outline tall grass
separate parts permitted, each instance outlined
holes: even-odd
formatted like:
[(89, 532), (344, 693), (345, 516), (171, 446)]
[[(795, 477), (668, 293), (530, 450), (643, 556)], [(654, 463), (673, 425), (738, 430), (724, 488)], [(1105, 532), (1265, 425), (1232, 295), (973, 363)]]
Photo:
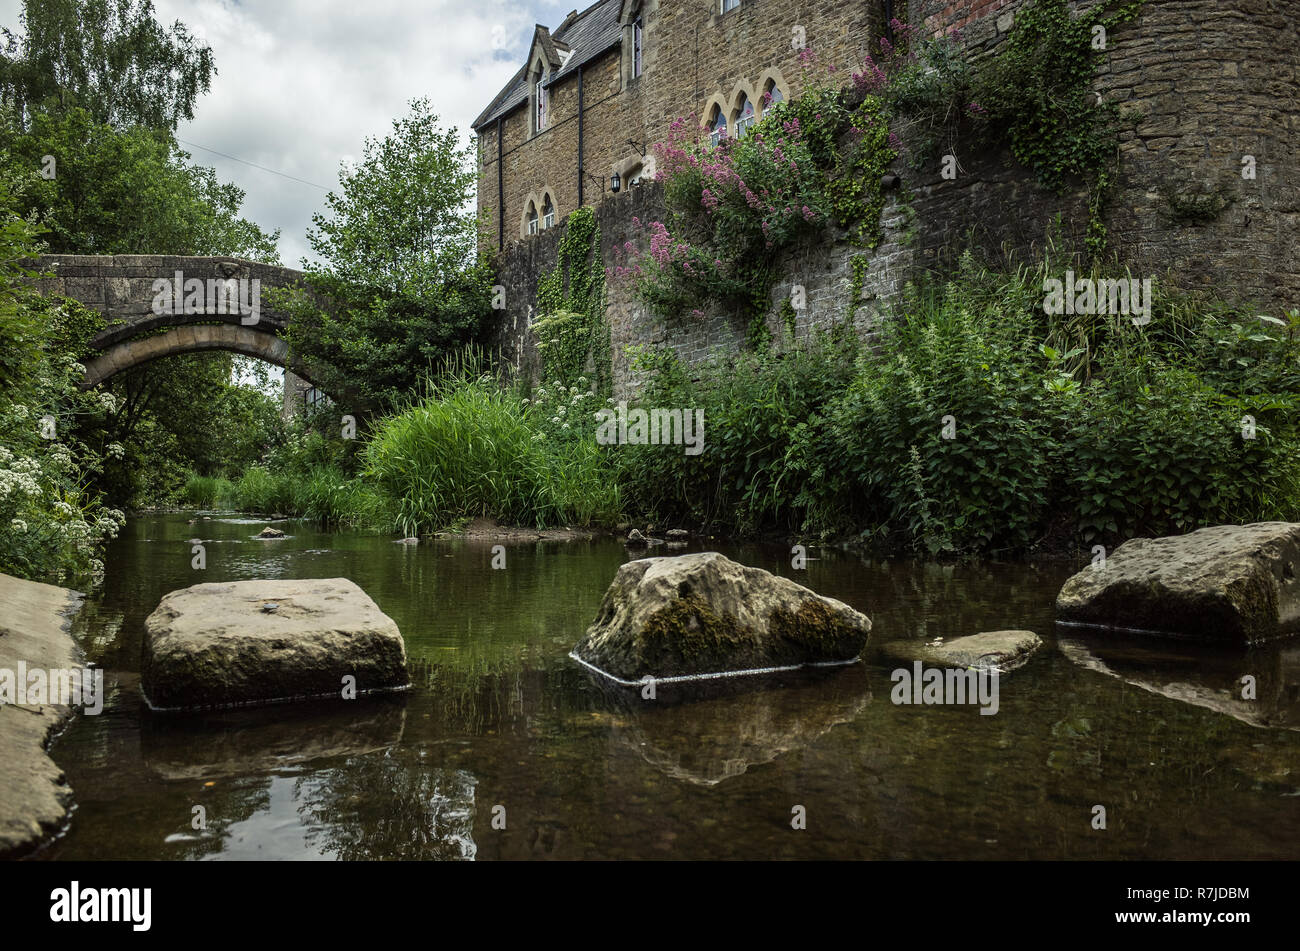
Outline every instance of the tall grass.
[(263, 466), (252, 466), (234, 481), (221, 477), (190, 475), (182, 495), (186, 503), (198, 508), (227, 508), (242, 512), (266, 515), (281, 515), (310, 518), (325, 525), (368, 527), (386, 523), (386, 507), (382, 498), (360, 478), (350, 476), (335, 466), (313, 466), (305, 470), (291, 471), (275, 471)]
[(592, 441), (549, 433), (518, 391), (503, 387), (470, 359), (435, 382), (428, 382), (425, 396), (380, 422), (365, 450), (365, 474), (387, 501), (394, 526), (409, 534), (443, 527), (457, 518), (487, 516), (512, 524), (553, 525), (584, 525), (618, 518), (620, 493), (600, 447)]
[(234, 486), (229, 480), (223, 477), (206, 476), (190, 473), (182, 490), (182, 497), (186, 504), (198, 508), (212, 509), (228, 502), (233, 496)]

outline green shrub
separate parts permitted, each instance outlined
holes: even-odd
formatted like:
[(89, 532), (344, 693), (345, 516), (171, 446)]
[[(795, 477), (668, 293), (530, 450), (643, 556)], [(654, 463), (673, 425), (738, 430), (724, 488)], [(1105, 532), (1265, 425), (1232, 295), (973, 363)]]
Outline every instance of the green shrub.
[(630, 511), (652, 518), (745, 533), (797, 528), (798, 516), (792, 504), (807, 473), (792, 467), (787, 458), (808, 427), (816, 427), (824, 407), (846, 384), (852, 372), (856, 341), (848, 332), (817, 337), (811, 345), (779, 354), (747, 353), (705, 366), (694, 381), (669, 352), (643, 351), (636, 360), (637, 371), (649, 375), (649, 383), (634, 406), (704, 411), (704, 452), (687, 456), (682, 446), (620, 446), (619, 462)]
[(536, 525), (583, 524), (617, 518), (619, 493), (602, 451), (567, 420), (582, 415), (571, 410), (572, 398), (564, 406), (528, 401), (513, 389), (503, 389), (497, 380), (468, 365), (429, 385), (425, 397), (379, 423), (365, 450), (365, 474), (386, 499), (393, 525), (408, 534), (440, 528), (462, 517), (490, 516), (507, 523)]

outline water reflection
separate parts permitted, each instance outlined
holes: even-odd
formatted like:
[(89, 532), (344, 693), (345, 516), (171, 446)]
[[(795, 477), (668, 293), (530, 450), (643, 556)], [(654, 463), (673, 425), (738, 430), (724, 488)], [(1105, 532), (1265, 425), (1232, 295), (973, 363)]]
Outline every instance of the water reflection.
[(1073, 629), (1058, 636), (1058, 647), (1069, 660), (1088, 670), (1098, 672), (1160, 695), (1235, 718), (1252, 726), (1300, 730), (1300, 646), (1265, 645), (1242, 652), (1154, 639), (1124, 640), (1101, 634), (1080, 635)]
[(405, 702), (401, 695), (363, 697), (353, 702), (301, 703), (192, 715), (157, 715), (146, 712), (141, 727), (141, 745), (144, 762), (162, 780), (201, 780), (279, 770), (321, 759), (355, 756), (383, 750), (400, 743), (405, 723)]
[(699, 684), (657, 684), (654, 700), (642, 697), (641, 688), (606, 687), (604, 692), (611, 702), (607, 723), (614, 741), (635, 753), (669, 778), (710, 787), (742, 774), (755, 765), (767, 763), (792, 750), (809, 747), (835, 726), (853, 721), (872, 699), (865, 666), (860, 663), (827, 671), (792, 672), (770, 677), (745, 677)]
[[(274, 546), (250, 540), (247, 521), (211, 519), (196, 527), (182, 514), (132, 519), (108, 553), (106, 584), (75, 621), (74, 631), (92, 661), (105, 668), (108, 694), (103, 715), (79, 718), (51, 749), (78, 803), (67, 835), (41, 854), (42, 859), (429, 858), (437, 859), (806, 858), (1289, 858), (1300, 844), (1294, 816), (1300, 784), (1296, 646), (1223, 662), (1164, 646), (1145, 656), (1064, 633), (1057, 648), (1054, 597), (1074, 564), (994, 562), (949, 565), (878, 561), (822, 550), (803, 572), (791, 569), (788, 546), (707, 544), (735, 560), (784, 575), (869, 614), (874, 625), (864, 663), (801, 679), (689, 695), (660, 684), (655, 702), (611, 693), (566, 656), (590, 623), (618, 566), (633, 557), (617, 540), (511, 542), (504, 571), (491, 568), (491, 541), (448, 539), (406, 547), (387, 537), (323, 533), (294, 521)], [(414, 684), (408, 693), (322, 709), (294, 704), (227, 712), (187, 721), (147, 715), (139, 698), (138, 673), (144, 620), (166, 592), (193, 584), (263, 577), (352, 578), (399, 624)], [(894, 706), (884, 643), (1012, 628), (1035, 630), (1048, 643), (1001, 685), (999, 714), (981, 717), (977, 707)], [(1226, 694), (1243, 672), (1256, 675), (1259, 700), (1245, 711)], [(205, 572), (191, 569), (190, 536), (210, 537)], [(1090, 828), (1091, 805), (1115, 803), (1105, 837)], [(789, 829), (793, 804), (808, 807), (808, 831)], [(206, 829), (193, 828), (194, 807), (206, 810)], [(491, 824), (497, 805), (506, 810), (506, 829)]]
[(383, 755), (351, 760), (343, 766), (322, 771), (297, 782), (298, 811), (307, 827), (306, 842), (312, 847), (340, 859), (357, 860), (399, 859), (420, 860), (473, 860), (477, 851), (474, 834), (476, 779), (468, 771), (420, 767), (399, 755)]

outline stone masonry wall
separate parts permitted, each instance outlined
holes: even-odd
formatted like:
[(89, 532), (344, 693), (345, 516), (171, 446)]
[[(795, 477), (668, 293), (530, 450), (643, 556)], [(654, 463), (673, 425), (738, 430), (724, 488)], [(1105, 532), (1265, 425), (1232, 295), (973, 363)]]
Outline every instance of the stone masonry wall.
[[(1272, 311), (1300, 307), (1300, 113), (1300, 63), (1297, 19), (1280, 0), (1242, 0), (1229, 8), (1212, 0), (1147, 0), (1139, 18), (1110, 32), (1107, 51), (1099, 54), (1098, 93), (1142, 113), (1142, 119), (1120, 142), (1120, 177), (1106, 216), (1113, 251), (1137, 274), (1184, 288), (1204, 288)], [(867, 336), (909, 279), (928, 268), (943, 269), (970, 240), (987, 255), (1019, 257), (1046, 241), (1054, 215), (1062, 216), (1064, 245), (1080, 247), (1087, 218), (1087, 197), (1082, 187), (1058, 196), (1042, 191), (1007, 151), (959, 154), (961, 172), (955, 181), (943, 180), (935, 163), (919, 172), (900, 161), (894, 166), (902, 185), (890, 193), (882, 219), (882, 244), (867, 256), (860, 304), (853, 314), (854, 325)], [(625, 349), (640, 345), (668, 346), (693, 365), (715, 352), (733, 353), (745, 346), (747, 328), (725, 314), (683, 318), (666, 327), (634, 299), (630, 283), (609, 283), (608, 306), (616, 393), (635, 388)], [(787, 252), (767, 323), (777, 341), (784, 332), (780, 306), (796, 283), (805, 286), (808, 307), (796, 313), (796, 340), (847, 317), (854, 258), (863, 253), (828, 231), (825, 240)], [(500, 281), (507, 287), (508, 303), (499, 343), (524, 368), (536, 365), (526, 330), (539, 275), (554, 266), (559, 229), (509, 248), (501, 259)], [(906, 12), (935, 32), (958, 26), (964, 42), (979, 55), (991, 52), (1012, 27), (1019, 0), (911, 0)], [(632, 216), (646, 222), (663, 217), (661, 190), (647, 186), (605, 200), (597, 209), (606, 266), (625, 241), (642, 242)], [(1175, 206), (1197, 196), (1216, 196), (1222, 208), (1200, 220), (1179, 219)], [(688, 6), (682, 5), (661, 29), (680, 38)], [(1254, 156), (1256, 179), (1242, 178), (1242, 158)], [(641, 108), (656, 114), (648, 84)], [(676, 75), (687, 68), (662, 51)], [(727, 18), (709, 17), (715, 30)]]
[[(644, 23), (643, 74), (632, 78), (626, 50), (615, 48), (584, 66), (583, 204), (593, 205), (610, 196), (609, 177), (643, 163), (639, 148), (664, 139), (674, 119), (692, 117), (702, 123), (714, 105), (720, 105), (730, 121), (742, 93), (762, 112), (762, 96), (769, 79), (788, 97), (800, 94), (806, 77), (847, 76), (861, 64), (870, 42), (884, 31), (880, 3), (803, 3), (792, 0), (746, 0), (723, 15), (718, 0), (646, 0), (641, 8)], [(578, 80), (575, 72), (550, 88), (548, 128), (533, 135), (527, 102), (504, 117), (501, 169), (505, 211), (504, 234), (498, 235), (497, 125), (489, 122), (479, 133), (479, 207), (484, 223), (480, 245), (485, 251), (526, 239), (524, 224), (528, 203), (549, 194), (556, 205), (556, 225), (578, 206)], [(794, 45), (796, 27), (814, 59), (801, 66), (801, 50)]]

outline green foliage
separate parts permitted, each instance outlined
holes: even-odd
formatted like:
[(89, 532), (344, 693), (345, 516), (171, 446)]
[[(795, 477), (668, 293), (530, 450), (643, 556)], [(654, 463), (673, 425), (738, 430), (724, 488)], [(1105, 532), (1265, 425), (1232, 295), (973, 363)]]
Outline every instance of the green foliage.
[(585, 206), (569, 214), (559, 245), (557, 267), (539, 279), (536, 306), (539, 316), (532, 327), (542, 364), (542, 377), (571, 384), (582, 374), (590, 372), (597, 379), (596, 390), (608, 392), (610, 359), (609, 330), (605, 320), (604, 273), (600, 249), (600, 232), (593, 209)]
[(61, 583), (93, 584), (103, 570), (99, 557), (102, 543), (115, 535), (123, 522), (122, 512), (105, 507), (87, 482), (102, 469), (106, 457), (122, 451), (120, 445), (96, 446), (80, 438), (81, 430), (100, 424), (115, 407), (111, 395), (81, 392), (77, 387), (83, 367), (76, 361), (84, 353), (86, 341), (103, 323), (73, 302), (56, 303), (33, 296), (26, 284), (32, 273), (18, 263), (34, 254), (37, 237), (34, 228), (7, 212), (0, 219), (0, 393), (0, 571), (32, 579)]
[[(829, 424), (808, 448), (826, 474), (838, 473), (853, 490), (838, 493), (848, 523), (874, 525), (886, 522), (931, 554), (958, 548), (989, 550), (1028, 547), (1048, 504), (1049, 393), (1043, 386), (1031, 320), (1025, 311), (1006, 311), (963, 277), (928, 295), (916, 294), (883, 330), (880, 354), (865, 357), (856, 377), (829, 414)], [(806, 502), (834, 506), (822, 493), (826, 481), (810, 479)], [(955, 437), (943, 436), (946, 421)]]
[[(49, 252), (63, 254), (126, 254), (229, 255), (278, 264), (278, 232), (268, 233), (237, 214), (245, 193), (235, 185), (219, 183), (214, 170), (188, 164), (189, 154), (181, 150), (169, 132), (136, 126), (120, 129), (94, 119), (88, 111), (75, 107), (56, 113), (35, 113), (25, 129), (19, 127), (12, 112), (0, 113), (0, 179), (9, 182), (15, 191), (10, 205), (23, 217), (43, 223)], [(40, 175), (46, 154), (54, 157), (53, 179)]]
[(215, 509), (220, 502), (232, 497), (234, 486), (228, 479), (218, 476), (205, 476), (190, 474), (186, 481), (181, 497), (185, 504), (202, 509)]
[(443, 293), (443, 285), (473, 260), (477, 236), (475, 215), (469, 208), (476, 181), (473, 148), (463, 144), (457, 128), (443, 129), (427, 99), (412, 99), (408, 115), (394, 121), (392, 131), (382, 139), (366, 138), (360, 163), (340, 168), (340, 191), (327, 194), (328, 214), (313, 214), (314, 228), (307, 233), (313, 250), (323, 260), (329, 274), (369, 295), (404, 299), (429, 306)]
[[(846, 231), (851, 242), (874, 249), (880, 241), (880, 214), (884, 204), (882, 177), (896, 155), (889, 142), (889, 129), (879, 99), (869, 96), (850, 112), (836, 101), (811, 104), (813, 109), (824, 110), (835, 116), (833, 128), (843, 137), (843, 144), (836, 154), (836, 165), (822, 188), (830, 215), (837, 225)], [(807, 108), (800, 98), (792, 110), (796, 115)], [(821, 121), (815, 112), (805, 120), (814, 123)]]
[(567, 424), (568, 408), (527, 401), (515, 390), (505, 389), (473, 359), (429, 384), (425, 396), (380, 422), (365, 449), (365, 476), (387, 499), (392, 524), (407, 535), (444, 527), (460, 517), (490, 516), (513, 524), (568, 525), (615, 519), (619, 510), (619, 493), (602, 450), (592, 438), (582, 438)]
[(358, 448), (353, 440), (341, 439), (336, 433), (326, 434), (321, 427), (299, 417), (286, 437), (266, 455), (263, 463), (247, 467), (235, 480), (190, 473), (182, 495), (187, 504), (203, 508), (226, 508), (255, 514), (307, 517), (327, 527), (387, 528), (385, 504), (370, 482), (358, 476)]
[(385, 412), (400, 404), (444, 358), (479, 338), (490, 316), (493, 275), (488, 263), (472, 261), (476, 237), (474, 216), (468, 211), (475, 181), (470, 149), (460, 147), (456, 129), (443, 130), (425, 100), (412, 100), (410, 115), (394, 122), (392, 133), (382, 139), (367, 138), (360, 164), (342, 171), (341, 192), (328, 195), (329, 217), (317, 214), (309, 238), (325, 268), (308, 266), (310, 291), (277, 290), (267, 296), (290, 313), (289, 344), (314, 370), (313, 380), (326, 392), (363, 410)]
[(387, 297), (377, 292), (367, 298), (359, 289), (324, 273), (309, 276), (310, 290), (284, 289), (270, 291), (266, 296), (287, 311), (290, 323), (287, 335), (292, 350), (312, 367), (312, 380), (325, 392), (360, 412), (388, 412), (420, 387), (420, 381), (458, 349), (481, 338), (491, 313), (492, 269), (484, 262), (452, 274), (441, 284), (442, 293), (424, 302), (399, 295)]
[(1107, 0), (1076, 14), (1065, 0), (1036, 0), (1016, 10), (1014, 27), (976, 81), (976, 97), (996, 127), (1005, 124), (1012, 152), (1020, 162), (1033, 170), (1045, 187), (1060, 192), (1071, 178), (1089, 179), (1113, 157), (1121, 114), (1115, 103), (1099, 102), (1093, 91), (1098, 53), (1093, 47), (1095, 26), (1108, 31), (1137, 17), (1143, 0)]
[(781, 353), (750, 353), (708, 365), (698, 379), (692, 379), (668, 350), (648, 350), (637, 353), (633, 368), (649, 380), (635, 405), (704, 411), (705, 452), (687, 456), (680, 445), (618, 446), (618, 459), (629, 510), (659, 523), (688, 524), (744, 533), (797, 528), (797, 514), (789, 504), (804, 477), (787, 464), (787, 456), (809, 428), (816, 428), (828, 401), (845, 387), (852, 373), (856, 341), (847, 331), (817, 337), (810, 346)]
[(115, 397), (116, 410), (95, 428), (83, 427), (86, 440), (121, 445), (121, 454), (107, 461), (95, 483), (117, 504), (134, 506), (169, 503), (180, 497), (190, 474), (238, 476), (245, 468), (262, 460), (265, 454), (283, 438), (279, 399), (269, 393), (266, 381), (231, 382), (234, 375), (261, 364), (225, 353), (216, 352), (175, 356), (116, 375), (104, 388)]
[(155, 20), (152, 0), (24, 0), (21, 19), (27, 32), (22, 37), (5, 28), (5, 49), (0, 54), (0, 101), (15, 107), (21, 122), (30, 113), (80, 107), (89, 111), (95, 122), (121, 127), (136, 125), (172, 131), (180, 121), (192, 119), (198, 95), (207, 92), (215, 67), (211, 48), (196, 41), (179, 20), (166, 30)]
[(635, 367), (648, 378), (642, 405), (704, 408), (707, 450), (696, 458), (662, 447), (620, 446), (620, 476), (631, 514), (746, 533), (778, 529), (876, 540), (926, 553), (1028, 551), (1056, 530), (1083, 542), (1188, 531), (1205, 524), (1296, 518), (1300, 499), (1300, 313), (1266, 319), (1223, 303), (1155, 291), (1150, 323), (1138, 328), (1125, 316), (1064, 317), (1044, 314), (1043, 279), (1059, 273), (1049, 261), (1007, 273), (983, 269), (968, 254), (950, 281), (913, 288), (870, 350), (852, 353), (833, 337), (785, 355), (749, 354), (687, 372), (665, 352), (641, 353)]
[(1193, 223), (1206, 223), (1217, 218), (1232, 200), (1230, 191), (1221, 185), (1194, 191), (1179, 190), (1169, 181), (1163, 181), (1159, 187), (1159, 192), (1165, 203), (1167, 216), (1176, 222)]

